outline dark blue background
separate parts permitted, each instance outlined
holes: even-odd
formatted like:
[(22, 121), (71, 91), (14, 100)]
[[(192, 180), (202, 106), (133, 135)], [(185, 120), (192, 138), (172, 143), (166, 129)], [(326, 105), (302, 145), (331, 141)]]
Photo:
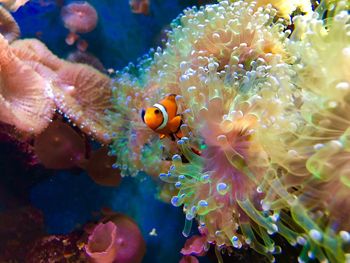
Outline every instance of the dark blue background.
[[(170, 22), (174, 19), (182, 12), (184, 8), (195, 5), (198, 1), (192, 0), (151, 0), (150, 12), (149, 16), (134, 14), (130, 11), (129, 0), (90, 0), (89, 3), (94, 6), (98, 13), (99, 17), (99, 21), (96, 29), (90, 33), (82, 35), (90, 45), (88, 51), (97, 56), (107, 68), (115, 68), (120, 69), (128, 64), (128, 62), (135, 62), (137, 58), (148, 52), (151, 47), (157, 47), (160, 43), (160, 38), (162, 29), (167, 28)], [(38, 31), (42, 33), (41, 38), (56, 55), (65, 56), (75, 48), (65, 45), (65, 40), (68, 30), (64, 28), (60, 15), (60, 8), (54, 0), (31, 0), (29, 3), (17, 11), (14, 15), (22, 30), (22, 37), (35, 37)], [(65, 1), (65, 4), (75, 1)], [(45, 2), (45, 6), (42, 6), (41, 2)]]

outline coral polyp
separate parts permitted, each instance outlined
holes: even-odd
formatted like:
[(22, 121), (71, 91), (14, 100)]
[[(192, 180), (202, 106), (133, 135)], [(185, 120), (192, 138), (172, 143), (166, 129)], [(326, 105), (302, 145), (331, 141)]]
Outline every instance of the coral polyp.
[[(315, 258), (321, 261), (344, 262), (349, 252), (349, 227), (348, 218), (349, 204), (346, 200), (350, 185), (348, 160), (349, 120), (347, 115), (349, 104), (349, 53), (350, 44), (348, 3), (344, 1), (330, 2), (322, 1), (313, 12), (309, 2), (293, 2), (287, 7), (279, 2), (268, 4), (264, 2), (218, 1), (220, 3), (199, 8), (186, 9), (173, 23), (164, 49), (158, 49), (142, 60), (137, 70), (132, 66), (119, 73), (116, 80), (115, 97), (118, 113), (110, 115), (110, 120), (116, 132), (111, 152), (117, 156), (119, 166), (124, 166), (125, 173), (152, 170), (152, 174), (159, 171), (161, 180), (173, 184), (179, 191), (170, 201), (176, 207), (182, 206), (186, 216), (183, 234), (188, 236), (195, 219), (208, 243), (215, 244), (218, 250), (249, 246), (273, 261), (274, 255), (282, 251), (275, 243), (273, 234), (277, 233), (285, 238), (290, 244), (304, 246), (298, 261), (305, 262)], [(184, 136), (175, 143), (159, 139), (156, 134), (146, 129), (140, 117), (140, 110), (157, 102), (169, 93), (177, 94), (176, 101), (184, 123), (180, 129)], [(290, 21), (289, 16), (294, 10), (297, 15)]]

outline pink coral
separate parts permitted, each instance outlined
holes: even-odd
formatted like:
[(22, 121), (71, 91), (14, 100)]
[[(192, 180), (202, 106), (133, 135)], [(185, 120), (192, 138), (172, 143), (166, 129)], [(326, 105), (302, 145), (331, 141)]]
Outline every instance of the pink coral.
[(91, 262), (96, 263), (107, 263), (111, 262), (116, 263), (140, 263), (145, 253), (145, 242), (139, 229), (135, 222), (128, 217), (124, 215), (112, 212), (109, 212), (103, 221), (107, 223), (101, 223), (97, 225), (89, 237), (89, 241), (85, 248), (85, 250)]
[(91, 31), (96, 27), (98, 18), (97, 12), (93, 6), (86, 2), (73, 2), (62, 8), (61, 16), (64, 23), (64, 26), (72, 32), (79, 33), (87, 33)]
[(204, 236), (194, 235), (185, 242), (184, 248), (182, 248), (181, 253), (186, 256), (187, 255), (196, 255), (201, 256), (205, 254), (205, 246), (207, 242), (206, 241), (206, 237)]
[(179, 263), (199, 263), (198, 259), (196, 257), (192, 256), (184, 256), (180, 259)]
[(119, 230), (118, 233), (118, 238), (117, 242), (118, 246), (117, 258), (115, 263), (140, 263), (145, 253), (145, 242), (139, 229), (136, 223), (128, 217), (124, 215), (119, 215), (114, 218), (113, 222), (115, 222)]
[(92, 233), (89, 237), (88, 243), (85, 247), (85, 250), (91, 262), (96, 263), (111, 263), (115, 260), (118, 248), (117, 243), (117, 226), (112, 222), (110, 221), (106, 223), (101, 223), (96, 226)]

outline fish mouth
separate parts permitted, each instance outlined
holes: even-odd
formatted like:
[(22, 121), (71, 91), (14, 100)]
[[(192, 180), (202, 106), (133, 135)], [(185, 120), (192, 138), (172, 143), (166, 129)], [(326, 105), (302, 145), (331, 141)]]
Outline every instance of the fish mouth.
[(145, 123), (145, 118), (144, 120), (145, 115), (145, 111), (146, 110), (142, 109), (141, 114), (142, 121)]

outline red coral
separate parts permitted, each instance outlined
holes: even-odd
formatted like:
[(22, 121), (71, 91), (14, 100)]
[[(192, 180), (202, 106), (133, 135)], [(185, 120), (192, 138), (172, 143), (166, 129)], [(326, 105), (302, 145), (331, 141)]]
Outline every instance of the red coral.
[(207, 238), (204, 236), (195, 235), (190, 238), (186, 240), (186, 242), (184, 246), (185, 247), (181, 249), (181, 253), (186, 256), (191, 255), (203, 256), (206, 252), (205, 250), (205, 246), (207, 242)]

